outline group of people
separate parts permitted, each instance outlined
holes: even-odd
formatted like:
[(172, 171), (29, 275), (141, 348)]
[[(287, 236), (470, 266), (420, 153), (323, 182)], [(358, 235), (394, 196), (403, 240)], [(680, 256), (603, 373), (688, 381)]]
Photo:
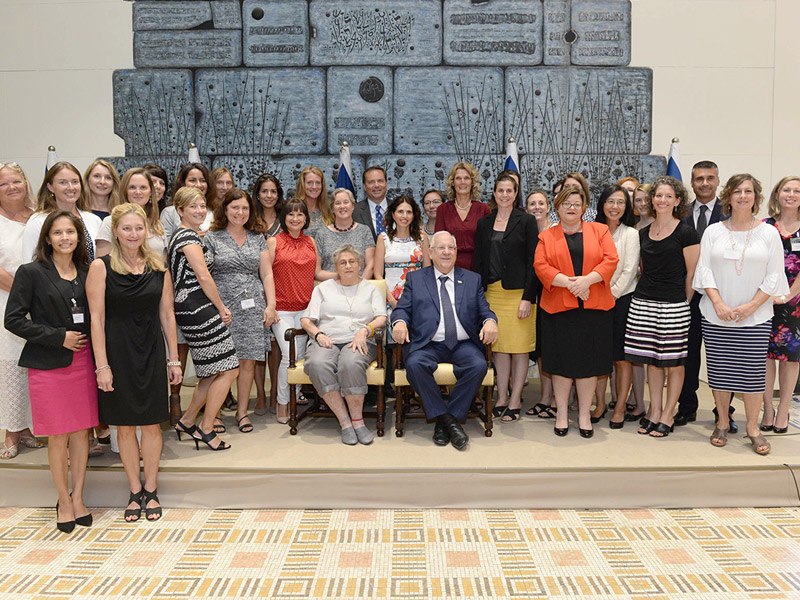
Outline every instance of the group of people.
[[(368, 366), (376, 354), (376, 331), (387, 328), (386, 343), (401, 347), (409, 380), (434, 426), (434, 443), (464, 449), (469, 439), (462, 426), (487, 370), (484, 345), (493, 346), (497, 391), (492, 415), (503, 423), (519, 422), (529, 361), (538, 362), (543, 395), (526, 414), (554, 419), (554, 434), (568, 435), (570, 395), (575, 392), (580, 436), (589, 437), (606, 413), (606, 385), (613, 372), (611, 429), (639, 421), (638, 433), (660, 438), (696, 418), (700, 344), (704, 340), (717, 424), (709, 442), (722, 447), (736, 426), (730, 404), (733, 392), (743, 393), (748, 434), (755, 452), (766, 455), (771, 447), (761, 431), (785, 432), (800, 359), (800, 260), (800, 177), (785, 177), (772, 189), (766, 221), (756, 219), (763, 197), (761, 183), (749, 174), (732, 175), (718, 197), (718, 166), (705, 160), (692, 168), (693, 204), (681, 182), (666, 176), (644, 185), (630, 177), (605, 187), (593, 203), (588, 182), (580, 173), (567, 173), (549, 193), (536, 189), (523, 198), (519, 173), (506, 170), (496, 176), (489, 202), (483, 202), (479, 173), (466, 161), (454, 164), (445, 182), (445, 191), (427, 190), (418, 202), (406, 194), (388, 200), (386, 171), (378, 166), (368, 167), (361, 178), (367, 199), (358, 202), (348, 188), (328, 194), (324, 173), (313, 165), (302, 170), (290, 199), (275, 175), (258, 176), (250, 193), (236, 187), (231, 171), (188, 162), (177, 175), (168, 196), (167, 174), (156, 164), (130, 169), (120, 177), (110, 163), (97, 159), (83, 174), (67, 161), (50, 167), (36, 196), (18, 164), (0, 163), (0, 296), (5, 314), (0, 359), (0, 424), (6, 432), (0, 458), (13, 459), (22, 447), (41, 447), (39, 436), (47, 436), (50, 467), (58, 494), (57, 523), (62, 532), (93, 522), (82, 496), (88, 456), (96, 442), (108, 441), (107, 426), (115, 426), (130, 491), (125, 520), (161, 518), (157, 481), (162, 442), (161, 423), (169, 421), (179, 437), (219, 452), (230, 448), (220, 414), (224, 404), (234, 409), (239, 432), (255, 431), (248, 413), (251, 388), (256, 386), (255, 414), (274, 408), (278, 422), (288, 423), (288, 329), (303, 328), (308, 338), (296, 349), (317, 394), (338, 419), (343, 444), (370, 444), (374, 437), (363, 418)], [(181, 407), (180, 388), (189, 352), (199, 381), (186, 410)], [(457, 383), (444, 393), (432, 375), (441, 362), (453, 363)], [(780, 380), (781, 400), (775, 409), (771, 391), (776, 375)], [(644, 364), (651, 400), (644, 410)], [(385, 293), (367, 280), (386, 280)], [(263, 389), (269, 368), (272, 394)]]

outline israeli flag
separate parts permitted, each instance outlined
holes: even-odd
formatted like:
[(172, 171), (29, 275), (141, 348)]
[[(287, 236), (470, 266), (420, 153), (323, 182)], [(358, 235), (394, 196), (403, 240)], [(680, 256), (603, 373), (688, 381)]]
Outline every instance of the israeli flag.
[(517, 144), (513, 137), (508, 139), (508, 141), (504, 166), (504, 170), (511, 170), (519, 173), (519, 162)]
[(58, 162), (58, 158), (57, 156), (55, 147), (51, 145), (50, 147), (49, 145), (46, 159), (45, 174), (49, 171), (50, 168)]
[(194, 143), (190, 142), (188, 156), (188, 163), (200, 163), (200, 156), (199, 151)]
[(339, 158), (339, 168), (335, 188), (342, 188), (350, 190), (355, 197), (355, 190), (353, 182), (350, 150), (349, 145), (346, 141), (343, 141), (340, 149)]
[(667, 167), (667, 175), (673, 177), (682, 182), (682, 175), (679, 167), (680, 157), (679, 139), (677, 137), (672, 139), (672, 142), (670, 146)]

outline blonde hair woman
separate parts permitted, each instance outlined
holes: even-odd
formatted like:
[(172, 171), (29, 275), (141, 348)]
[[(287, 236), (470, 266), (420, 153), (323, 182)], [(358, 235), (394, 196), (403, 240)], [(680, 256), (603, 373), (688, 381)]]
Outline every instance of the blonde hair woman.
[(314, 231), (320, 227), (330, 225), (334, 220), (327, 192), (324, 174), (317, 166), (307, 166), (301, 171), (294, 196), (304, 202), (310, 214), (310, 222), (308, 235), (314, 236)]
[[(160, 519), (162, 511), (157, 494), (157, 479), (162, 443), (160, 423), (168, 419), (166, 382), (180, 383), (182, 375), (178, 358), (172, 281), (161, 256), (146, 244), (148, 228), (147, 217), (142, 207), (132, 203), (124, 203), (111, 210), (112, 247), (109, 254), (94, 261), (90, 268), (86, 286), (91, 316), (91, 337), (95, 360), (100, 412), (104, 422), (117, 426), (120, 454), (130, 487), (130, 497), (124, 515), (126, 521), (138, 521), (144, 508), (147, 521)], [(136, 426), (142, 430), (141, 446), (137, 441)], [(140, 455), (144, 470), (144, 484), (140, 478)], [(165, 350), (165, 338), (169, 351), (169, 361)]]
[(119, 191), (120, 187), (120, 177), (112, 164), (105, 160), (98, 158), (88, 166), (83, 176), (86, 186), (86, 196), (90, 210), (101, 219), (107, 217), (115, 206), (120, 203)]

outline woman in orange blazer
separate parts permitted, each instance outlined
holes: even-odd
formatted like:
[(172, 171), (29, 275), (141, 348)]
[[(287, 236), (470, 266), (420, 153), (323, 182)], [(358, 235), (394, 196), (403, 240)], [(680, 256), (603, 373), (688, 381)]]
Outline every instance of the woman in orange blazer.
[(534, 264), (537, 275), (543, 286), (540, 307), (542, 311), (542, 370), (552, 374), (557, 413), (554, 433), (564, 437), (568, 431), (568, 399), (573, 380), (577, 389), (579, 412), (579, 430), (582, 437), (588, 438), (593, 435), (590, 411), (598, 376), (609, 374), (612, 368), (613, 308), (615, 302), (609, 285), (618, 263), (618, 256), (614, 242), (606, 225), (581, 221), (589, 201), (582, 188), (575, 186), (567, 186), (555, 197), (554, 204), (561, 223), (540, 233)]

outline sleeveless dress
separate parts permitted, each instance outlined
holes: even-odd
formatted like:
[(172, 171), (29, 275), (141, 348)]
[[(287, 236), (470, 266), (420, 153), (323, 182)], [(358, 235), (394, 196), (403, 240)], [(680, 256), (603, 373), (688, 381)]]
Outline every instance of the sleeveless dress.
[[(32, 419), (29, 397), (27, 369), (17, 366), (25, 341), (4, 328), (0, 327), (0, 429), (15, 432), (31, 427)], [(0, 267), (13, 276), (23, 262), (22, 239), (25, 224), (10, 220), (0, 214)], [(4, 316), (9, 292), (0, 289), (0, 310)]]
[(159, 308), (164, 282), (164, 272), (150, 271), (140, 274), (119, 274), (111, 269), (109, 255), (101, 257), (106, 267), (105, 315), (106, 351), (112, 371), (114, 391), (110, 392), (99, 391), (99, 401), (101, 420), (112, 425), (135, 426), (158, 424), (169, 419), (168, 386), (165, 345), (159, 317)]
[[(384, 272), (388, 293), (392, 295), (395, 300), (399, 300), (405, 285), (407, 273), (422, 268), (423, 262), (422, 241), (416, 241), (411, 238), (405, 239), (394, 238), (393, 242), (385, 231), (381, 235), (383, 239), (385, 251), (384, 258)], [(391, 316), (391, 309), (387, 302), (387, 314)]]
[(221, 372), (238, 368), (239, 364), (233, 341), (217, 310), (204, 293), (192, 268), (181, 249), (186, 246), (194, 244), (201, 247), (209, 270), (213, 267), (213, 255), (207, 250), (198, 234), (191, 229), (181, 228), (173, 234), (169, 248), (169, 265), (174, 285), (175, 297), (174, 304), (176, 321), (184, 336), (189, 347), (197, 376), (201, 378), (209, 377)]

